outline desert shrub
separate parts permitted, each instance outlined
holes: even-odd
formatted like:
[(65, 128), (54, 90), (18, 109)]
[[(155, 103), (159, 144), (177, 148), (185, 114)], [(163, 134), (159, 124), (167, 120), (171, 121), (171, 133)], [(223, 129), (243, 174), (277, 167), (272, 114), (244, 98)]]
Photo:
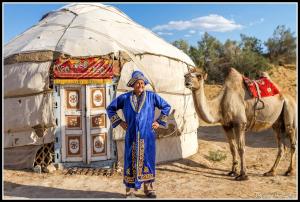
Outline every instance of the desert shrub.
[(280, 25), (278, 26), (277, 26), (273, 33), (272, 37), (271, 37), (265, 42), (265, 46), (266, 46), (268, 50), (267, 55), (272, 63), (278, 65), (282, 65), (288, 63), (296, 64), (296, 47), (297, 40), (290, 28), (286, 28), (284, 25)]
[(227, 156), (225, 152), (220, 150), (215, 150), (217, 151), (209, 151), (209, 155), (205, 157), (209, 160), (212, 161), (218, 161), (216, 162), (224, 160), (228, 157)]

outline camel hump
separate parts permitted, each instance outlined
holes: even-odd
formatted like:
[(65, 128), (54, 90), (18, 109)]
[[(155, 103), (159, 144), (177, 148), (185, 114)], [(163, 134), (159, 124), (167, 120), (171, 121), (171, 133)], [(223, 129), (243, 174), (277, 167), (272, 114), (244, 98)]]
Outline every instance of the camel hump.
[(227, 82), (231, 83), (227, 85), (240, 85), (243, 80), (243, 77), (235, 68), (231, 67), (232, 68), (228, 68), (228, 73), (225, 80), (225, 83), (229, 83)]
[(230, 69), (230, 73), (239, 74), (240, 74), (235, 68), (231, 67)]
[(260, 73), (260, 77), (267, 77), (268, 79), (269, 75), (268, 73), (263, 71), (263, 72)]
[(236, 70), (235, 68), (231, 67), (232, 68), (228, 68), (228, 71), (227, 76), (237, 78), (238, 77), (242, 77), (241, 73)]

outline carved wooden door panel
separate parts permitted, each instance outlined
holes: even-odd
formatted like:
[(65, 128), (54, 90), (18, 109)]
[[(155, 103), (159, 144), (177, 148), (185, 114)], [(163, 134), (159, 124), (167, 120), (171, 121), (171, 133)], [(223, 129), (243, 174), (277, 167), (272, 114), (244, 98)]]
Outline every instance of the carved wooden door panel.
[(85, 135), (86, 131), (85, 114), (85, 87), (80, 85), (65, 85), (61, 87), (61, 114), (62, 150), (62, 158), (63, 162), (70, 162), (79, 161), (86, 162), (86, 139)]
[(108, 132), (110, 125), (106, 112), (106, 106), (110, 102), (108, 93), (108, 89), (105, 88), (105, 85), (86, 85), (86, 103), (87, 111), (86, 109), (87, 131), (87, 163), (90, 163), (92, 161), (105, 160), (110, 158), (110, 141), (108, 137)]

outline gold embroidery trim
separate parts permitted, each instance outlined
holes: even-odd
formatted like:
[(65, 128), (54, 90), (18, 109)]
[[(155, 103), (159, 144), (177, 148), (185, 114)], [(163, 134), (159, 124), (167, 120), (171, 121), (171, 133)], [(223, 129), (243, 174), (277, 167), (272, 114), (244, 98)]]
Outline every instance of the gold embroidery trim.
[(135, 179), (135, 177), (128, 176), (124, 176), (124, 181), (127, 183), (134, 183)]
[(142, 172), (144, 163), (144, 139), (142, 139), (138, 142), (140, 143), (139, 148), (139, 153), (138, 158), (139, 156), (138, 172), (138, 177), (142, 176)]
[[(142, 171), (144, 166), (145, 168), (144, 163), (144, 150), (145, 146), (144, 143), (144, 139), (140, 139), (140, 134), (138, 133), (139, 152), (138, 155), (138, 175), (137, 177), (139, 181), (145, 181), (149, 180), (154, 179), (154, 178), (153, 174), (149, 173), (150, 174), (143, 174)], [(146, 167), (148, 170), (148, 171), (150, 170)]]
[(147, 92), (145, 90), (143, 94), (143, 98), (141, 104), (142, 105), (140, 105), (138, 110), (135, 109), (135, 106), (133, 100), (133, 90), (131, 96), (130, 101), (131, 105), (135, 112), (140, 113), (141, 110), (145, 102), (146, 98), (146, 96)]
[[(140, 135), (138, 131), (138, 160), (136, 161), (137, 165), (138, 172), (137, 179), (140, 181), (145, 181), (149, 180), (154, 179), (154, 175), (152, 173), (144, 174), (142, 172), (144, 167), (144, 171), (145, 173), (149, 172), (149, 168), (148, 167), (144, 165), (144, 139), (140, 139)], [(124, 181), (127, 183), (134, 183), (134, 182), (136, 178), (136, 169), (135, 165), (136, 155), (136, 149), (135, 144), (133, 141), (132, 148), (132, 172), (133, 176), (126, 176), (129, 175), (130, 175), (130, 169), (129, 167), (126, 171), (126, 175), (124, 176)]]
[(116, 115), (113, 115), (110, 119), (112, 123), (113, 124), (120, 120), (121, 120), (119, 116), (117, 115), (119, 114), (114, 114)]
[(136, 176), (135, 160), (136, 151), (135, 150), (135, 144), (133, 141), (132, 148), (132, 163), (131, 167), (133, 176), (130, 176), (130, 169), (129, 167), (126, 171), (126, 175), (124, 177), (124, 181), (127, 183), (134, 183)]
[(144, 168), (144, 173), (148, 173), (149, 171), (149, 169), (146, 165)]
[(110, 84), (112, 83), (112, 79), (55, 79), (53, 80), (54, 84)]
[(153, 174), (145, 174), (141, 177), (141, 181), (144, 181), (154, 179), (154, 178)]
[(127, 168), (126, 173), (128, 175), (130, 175), (130, 168)]
[(133, 175), (135, 178), (136, 174), (135, 162), (136, 160), (136, 153), (135, 144), (133, 141), (132, 150), (132, 165)]

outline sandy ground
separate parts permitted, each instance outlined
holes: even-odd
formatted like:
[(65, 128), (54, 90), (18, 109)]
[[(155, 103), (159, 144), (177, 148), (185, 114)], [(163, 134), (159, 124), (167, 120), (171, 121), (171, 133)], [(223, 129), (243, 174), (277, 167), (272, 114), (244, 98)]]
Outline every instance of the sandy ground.
[[(198, 135), (199, 151), (189, 158), (161, 164), (157, 165), (156, 189), (159, 198), (187, 198), (210, 199), (222, 198), (227, 199), (251, 199), (255, 198), (262, 199), (278, 198), (285, 199), (294, 199), (298, 198), (297, 187), (297, 176), (283, 176), (289, 164), (289, 148), (278, 167), (278, 175), (273, 177), (267, 177), (261, 176), (273, 165), (277, 152), (275, 140), (271, 130), (260, 133), (251, 133), (247, 134), (246, 145), (246, 158), (248, 173), (250, 179), (247, 181), (235, 181), (233, 177), (226, 176), (231, 166), (231, 156), (229, 148), (222, 130), (219, 125), (209, 127), (200, 127)], [(44, 173), (40, 174), (26, 171), (15, 171), (4, 169), (4, 199), (19, 198), (89, 198), (93, 199), (98, 198), (124, 198), (124, 186), (122, 183), (122, 176), (117, 174), (110, 177), (102, 176), (72, 175), (64, 175), (59, 169), (53, 173)], [(219, 150), (226, 154), (226, 159), (221, 161), (213, 161), (208, 159), (209, 151), (216, 151)], [(138, 197), (144, 198), (142, 190), (139, 190)]]
[(281, 91), (289, 94), (296, 99), (297, 89), (297, 80), (298, 80), (297, 76), (296, 67), (291, 65), (290, 66), (286, 65), (288, 66), (279, 66), (275, 68), (271, 68), (268, 72), (268, 73), (272, 80), (273, 81), (279, 86)]
[[(220, 126), (207, 126), (199, 128), (198, 139), (199, 148), (198, 152), (189, 158), (161, 164), (157, 165), (156, 184), (157, 194), (159, 198), (182, 198), (215, 199), (219, 198), (228, 199), (270, 199), (274, 198), (287, 199), (294, 199), (298, 198), (298, 184), (297, 182), (298, 176), (292, 176), (287, 177), (283, 175), (289, 165), (290, 154), (288, 149), (282, 159), (278, 167), (277, 176), (271, 177), (264, 177), (263, 173), (268, 171), (272, 166), (275, 160), (277, 152), (277, 148), (275, 139), (272, 130), (259, 133), (248, 133), (246, 136), (246, 162), (249, 179), (248, 181), (235, 181), (234, 178), (227, 175), (231, 168), (231, 162), (232, 160), (228, 144)], [(58, 170), (53, 173), (44, 173), (40, 174), (31, 172), (7, 170), (3, 170), (4, 199), (19, 198), (88, 198), (92, 199), (101, 198), (124, 198), (125, 189), (122, 180), (122, 175), (117, 174), (110, 177), (100, 176), (76, 175), (64, 175), (63, 172)], [(284, 91), (296, 98), (296, 69), (291, 69), (281, 67), (272, 69), (269, 73), (273, 81), (280, 85)], [(218, 150), (227, 155), (225, 160), (219, 161), (213, 161), (208, 157), (210, 153)], [(209, 99), (215, 96), (222, 87), (205, 85), (206, 94)], [(144, 198), (142, 190), (140, 190), (137, 196)], [(296, 173), (298, 174), (298, 162), (296, 160)], [(295, 158), (298, 159), (298, 153)]]

